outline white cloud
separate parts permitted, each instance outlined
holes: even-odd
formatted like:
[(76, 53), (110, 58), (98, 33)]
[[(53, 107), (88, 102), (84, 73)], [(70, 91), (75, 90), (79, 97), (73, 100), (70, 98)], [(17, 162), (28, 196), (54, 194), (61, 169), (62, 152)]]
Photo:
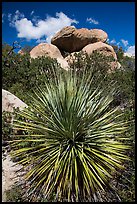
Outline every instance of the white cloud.
[(110, 44), (116, 44), (116, 40), (114, 39), (110, 40), (108, 37), (107, 42)]
[(11, 21), (12, 19), (12, 14), (10, 13), (8, 13), (8, 21)]
[(109, 42), (113, 44), (117, 42), (115, 41), (117, 40), (113, 39)]
[(40, 19), (40, 16), (36, 16), (36, 15), (32, 17), (31, 21), (36, 24), (37, 24)]
[(24, 18), (24, 14), (19, 12), (19, 10), (16, 10), (15, 15), (13, 15), (9, 13), (8, 15), (8, 19), (10, 22), (10, 26), (15, 27), (15, 23), (20, 20)]
[(31, 11), (30, 15), (31, 17), (34, 13), (34, 9), (33, 11)]
[(100, 23), (96, 20), (92, 18), (87, 18), (86, 21), (92, 24), (96, 24), (96, 25)]
[(38, 43), (45, 43), (48, 42), (44, 39), (39, 39), (35, 42)]
[(118, 47), (120, 44), (120, 42), (118, 42), (117, 45)]
[(23, 16), (25, 15), (23, 14), (18, 11), (16, 11), (16, 12), (12, 19), (10, 23), (10, 25), (15, 27), (18, 33), (17, 36), (20, 38), (25, 38), (28, 40), (34, 39), (39, 40), (44, 37), (45, 37), (47, 42), (49, 43), (53, 35), (61, 29), (66, 26), (70, 26), (75, 23), (76, 24), (79, 22), (74, 19), (72, 19), (70, 18), (62, 12), (56, 13), (56, 17), (47, 16), (46, 19), (42, 20), (42, 19), (29, 20)]
[(131, 46), (129, 46), (126, 51), (127, 54), (133, 56), (135, 56), (135, 45)]
[(128, 45), (128, 41), (127, 40), (121, 39), (121, 41), (125, 47)]
[(6, 15), (4, 12), (2, 15), (2, 23), (4, 23), (4, 18)]

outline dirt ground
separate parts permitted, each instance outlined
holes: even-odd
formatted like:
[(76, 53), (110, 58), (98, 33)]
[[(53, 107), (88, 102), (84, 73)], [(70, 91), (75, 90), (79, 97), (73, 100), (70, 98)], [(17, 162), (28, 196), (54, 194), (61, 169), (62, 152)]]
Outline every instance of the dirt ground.
[(19, 173), (16, 173), (16, 170), (18, 170), (22, 167), (20, 165), (14, 166), (15, 163), (11, 161), (11, 159), (9, 155), (7, 155), (3, 157), (2, 160), (2, 202), (6, 202), (6, 199), (5, 190), (9, 190), (10, 189), (12, 185), (14, 185), (15, 182), (20, 180), (19, 177)]

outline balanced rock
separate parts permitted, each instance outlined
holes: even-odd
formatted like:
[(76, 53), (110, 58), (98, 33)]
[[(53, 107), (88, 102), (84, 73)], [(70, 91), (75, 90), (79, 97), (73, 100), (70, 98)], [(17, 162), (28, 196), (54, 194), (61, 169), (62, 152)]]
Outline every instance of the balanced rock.
[(27, 107), (27, 105), (17, 97), (13, 94), (8, 91), (7, 91), (3, 89), (2, 90), (2, 112), (5, 111), (9, 112), (13, 112), (13, 108), (17, 108), (17, 107), (21, 110), (26, 107)]
[(30, 55), (31, 58), (35, 58), (43, 56), (47, 56), (57, 60), (58, 63), (60, 63), (62, 68), (66, 69), (68, 68), (68, 64), (62, 56), (60, 51), (59, 50), (55, 45), (44, 43), (40, 43), (40, 44), (36, 46), (31, 50)]
[(77, 29), (71, 26), (66, 26), (68, 27), (65, 27), (54, 35), (51, 40), (51, 42), (52, 44), (57, 46), (60, 50), (63, 50), (70, 53), (80, 51), (82, 48), (91, 43), (97, 42), (102, 41), (100, 42), (104, 42), (106, 41), (108, 36), (107, 33), (100, 29), (92, 29), (90, 30), (85, 28)]

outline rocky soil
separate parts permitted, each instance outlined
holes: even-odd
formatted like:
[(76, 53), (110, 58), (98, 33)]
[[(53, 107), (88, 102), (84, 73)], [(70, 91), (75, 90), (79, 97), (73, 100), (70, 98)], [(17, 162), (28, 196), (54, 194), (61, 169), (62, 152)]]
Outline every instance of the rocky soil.
[(6, 190), (10, 190), (11, 187), (17, 182), (22, 182), (23, 176), (21, 180), (20, 174), (21, 176), (21, 173), (15, 171), (18, 171), (21, 167), (21, 165), (16, 165), (15, 167), (15, 163), (11, 160), (11, 158), (7, 152), (5, 153), (3, 153), (2, 158), (2, 202), (6, 202), (6, 197), (5, 192)]

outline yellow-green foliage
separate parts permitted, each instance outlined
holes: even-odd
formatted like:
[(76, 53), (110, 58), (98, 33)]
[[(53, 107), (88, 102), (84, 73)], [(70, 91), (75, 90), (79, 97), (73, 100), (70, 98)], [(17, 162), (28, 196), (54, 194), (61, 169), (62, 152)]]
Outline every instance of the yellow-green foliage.
[[(123, 114), (118, 112), (118, 107), (111, 108), (110, 105), (112, 102), (115, 91), (108, 84), (109, 94), (105, 91), (106, 87), (101, 89), (99, 85), (95, 90), (92, 86), (94, 81), (91, 71), (91, 74), (84, 69), (83, 74), (80, 78), (76, 72), (71, 71), (61, 73), (54, 69), (54, 77), (50, 82), (47, 82), (45, 74), (45, 85), (38, 88), (35, 93), (31, 98), (31, 104), (29, 105), (29, 109), (25, 109), (18, 114), (26, 119), (26, 121), (18, 120), (14, 120), (14, 129), (25, 131), (27, 131), (27, 134), (16, 135), (16, 139), (12, 140), (12, 157), (19, 157), (20, 159), (19, 163), (25, 166), (32, 165), (30, 171), (26, 174), (26, 178), (30, 183), (30, 194), (38, 191), (43, 193), (48, 200), (54, 191), (55, 194), (53, 200), (60, 201), (66, 200), (69, 201), (73, 201), (92, 200), (99, 189), (103, 190), (107, 186), (111, 187), (108, 182), (113, 176), (117, 169), (123, 169), (123, 162), (129, 160), (128, 156), (126, 154), (126, 150), (130, 148), (128, 142), (129, 138), (126, 137), (125, 132), (128, 127), (128, 123), (120, 119)], [(23, 140), (28, 143), (25, 147), (20, 146)], [(32, 142), (36, 145), (27, 145), (32, 144)], [(127, 144), (123, 143), (127, 140)]]

